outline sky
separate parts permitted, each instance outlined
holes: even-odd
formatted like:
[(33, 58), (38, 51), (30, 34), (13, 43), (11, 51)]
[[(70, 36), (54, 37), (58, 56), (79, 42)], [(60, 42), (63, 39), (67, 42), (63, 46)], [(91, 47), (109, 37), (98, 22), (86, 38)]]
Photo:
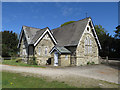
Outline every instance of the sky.
[(33, 27), (42, 29), (43, 28), (48, 27), (51, 29), (57, 28), (58, 27), (62, 24), (68, 21), (77, 21), (86, 18), (86, 14), (87, 12), (87, 17), (91, 17), (94, 24), (95, 25), (102, 25), (103, 28), (105, 28), (105, 30), (113, 36), (115, 34), (114, 31), (118, 25), (118, 3), (116, 2), (2, 2), (2, 30), (7, 30), (11, 31), (11, 30), (19, 34), (23, 25)]

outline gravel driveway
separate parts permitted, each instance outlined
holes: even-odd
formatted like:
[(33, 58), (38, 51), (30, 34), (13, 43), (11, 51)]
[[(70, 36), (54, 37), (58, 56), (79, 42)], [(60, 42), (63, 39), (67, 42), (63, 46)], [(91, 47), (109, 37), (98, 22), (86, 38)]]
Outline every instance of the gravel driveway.
[[(88, 78), (89, 79), (94, 80), (92, 79), (98, 80), (102, 80), (118, 84), (118, 70), (108, 66), (102, 65), (91, 65), (87, 66), (73, 67), (64, 67), (60, 68), (54, 67), (38, 68), (36, 67), (26, 67), (16, 66), (4, 65), (0, 65), (1, 68), (2, 66), (2, 70), (10, 71), (15, 72), (21, 73), (25, 72), (23, 73), (35, 74), (39, 76), (50, 77), (50, 79), (65, 81), (63, 80), (68, 79), (70, 83), (71, 82), (74, 82), (72, 81), (76, 82), (78, 80), (79, 80), (78, 82), (82, 81), (82, 79), (86, 80), (86, 82)], [(75, 83), (76, 86), (79, 83)], [(91, 82), (93, 81), (89, 81)], [(81, 77), (83, 78), (80, 78)], [(76, 81), (75, 80), (76, 78)], [(94, 84), (94, 81), (93, 82)]]

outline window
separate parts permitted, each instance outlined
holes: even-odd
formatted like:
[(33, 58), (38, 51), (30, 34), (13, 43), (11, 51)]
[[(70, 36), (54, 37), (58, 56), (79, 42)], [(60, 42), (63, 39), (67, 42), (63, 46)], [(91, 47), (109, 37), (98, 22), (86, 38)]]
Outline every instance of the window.
[(45, 55), (47, 55), (47, 46), (45, 49)]
[(84, 42), (85, 44), (85, 55), (92, 53), (92, 40), (88, 37), (86, 37)]
[(87, 31), (89, 31), (89, 27), (87, 27)]
[(65, 59), (67, 60), (68, 59), (68, 55), (65, 55)]
[(92, 23), (90, 21), (89, 24), (90, 28), (92, 28)]
[(42, 48), (38, 47), (38, 52), (39, 56), (41, 53), (41, 49)]

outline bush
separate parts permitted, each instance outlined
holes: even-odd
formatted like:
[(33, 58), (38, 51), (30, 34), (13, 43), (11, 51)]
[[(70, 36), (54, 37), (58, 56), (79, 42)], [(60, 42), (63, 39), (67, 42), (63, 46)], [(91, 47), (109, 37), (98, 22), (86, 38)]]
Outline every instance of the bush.
[(16, 60), (17, 63), (22, 62), (22, 58), (19, 58), (17, 59)]
[(87, 65), (91, 64), (92, 65), (96, 63), (92, 61), (93, 62), (89, 62), (88, 60)]
[(88, 65), (91, 63), (88, 61), (87, 64)]
[(31, 57), (29, 61), (28, 59), (28, 64), (33, 65), (37, 65), (36, 58), (37, 57)]
[(95, 62), (90, 63), (93, 64), (95, 64)]

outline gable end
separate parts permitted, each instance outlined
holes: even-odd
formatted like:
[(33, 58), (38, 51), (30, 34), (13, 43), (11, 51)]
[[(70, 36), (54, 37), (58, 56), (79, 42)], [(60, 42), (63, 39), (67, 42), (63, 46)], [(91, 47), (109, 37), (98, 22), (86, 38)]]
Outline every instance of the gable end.
[(44, 37), (46, 33), (48, 33), (55, 44), (57, 44), (57, 42), (48, 28), (46, 30), (38, 39), (34, 44), (34, 46), (36, 46), (40, 40)]

